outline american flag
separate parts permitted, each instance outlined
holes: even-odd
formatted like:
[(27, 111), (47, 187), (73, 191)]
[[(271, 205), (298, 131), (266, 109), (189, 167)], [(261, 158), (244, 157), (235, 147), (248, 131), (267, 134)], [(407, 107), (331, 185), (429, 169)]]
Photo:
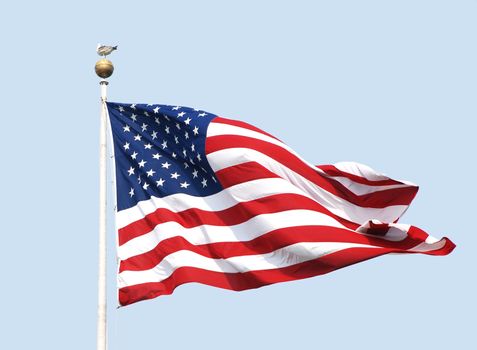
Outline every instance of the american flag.
[(447, 255), (456, 246), (447, 238), (435, 239), (417, 227), (396, 223), (417, 193), (418, 187), (410, 182), (394, 180), (361, 164), (350, 162), (319, 166), (308, 163), (289, 147), (273, 136), (244, 122), (226, 119), (210, 113), (186, 107), (164, 105), (107, 103), (114, 147), (116, 189), (119, 269), (118, 274), (119, 304), (124, 305), (172, 293), (176, 287), (184, 283), (195, 282), (237, 291), (324, 274), (349, 265), (388, 253), (422, 253), (432, 255)]

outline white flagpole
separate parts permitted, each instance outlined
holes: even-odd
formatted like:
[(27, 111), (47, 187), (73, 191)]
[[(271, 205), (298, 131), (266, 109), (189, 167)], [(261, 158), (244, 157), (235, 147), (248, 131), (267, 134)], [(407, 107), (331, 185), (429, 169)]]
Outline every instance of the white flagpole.
[(101, 110), (100, 121), (99, 150), (99, 253), (98, 276), (98, 297), (97, 330), (97, 350), (107, 350), (107, 326), (106, 309), (107, 305), (106, 284), (107, 259), (106, 234), (106, 213), (107, 179), (107, 146), (106, 142), (107, 136), (107, 108), (106, 104), (107, 98), (107, 87), (108, 83), (105, 79), (112, 75), (114, 68), (111, 62), (103, 58), (96, 63), (95, 70), (98, 76), (104, 79), (100, 80), (101, 96)]
[(107, 350), (106, 338), (107, 328), (106, 311), (107, 302), (106, 293), (106, 261), (107, 257), (106, 250), (106, 188), (107, 184), (106, 163), (106, 126), (107, 120), (106, 115), (107, 81), (103, 80), (100, 82), (101, 90), (101, 108), (99, 158), (99, 253), (98, 276), (98, 303), (97, 336), (97, 350)]

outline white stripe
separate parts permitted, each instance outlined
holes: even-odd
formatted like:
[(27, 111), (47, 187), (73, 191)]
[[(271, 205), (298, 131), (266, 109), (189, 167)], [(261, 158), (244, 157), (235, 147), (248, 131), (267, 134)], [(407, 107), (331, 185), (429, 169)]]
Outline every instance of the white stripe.
[(430, 236), (428, 236), (425, 241), (426, 242), (424, 243), (431, 244), (435, 243), (439, 241), (437, 238)]
[(118, 276), (118, 284), (119, 288), (150, 282), (159, 282), (164, 280), (170, 276), (176, 269), (187, 266), (212, 271), (226, 273), (234, 273), (251, 271), (256, 270), (265, 270), (281, 268), (293, 265), (318, 258), (335, 252), (341, 250), (351, 248), (375, 248), (377, 247), (361, 244), (334, 242), (319, 243), (311, 242), (302, 242), (279, 249), (267, 254), (253, 255), (232, 257), (227, 259), (212, 259), (190, 251), (184, 250), (173, 253), (169, 255), (156, 266), (153, 269), (141, 271), (123, 271)]
[[(226, 135), (234, 135), (243, 136), (267, 142), (278, 146), (292, 154), (298, 158), (315, 171), (320, 172), (323, 176), (331, 178), (341, 183), (351, 191), (357, 195), (367, 194), (388, 189), (402, 188), (409, 187), (409, 184), (399, 184), (383, 186), (375, 186), (358, 183), (346, 177), (334, 177), (328, 175), (322, 170), (305, 160), (292, 149), (284, 143), (269, 136), (252, 130), (232, 125), (211, 122), (207, 130), (207, 137)], [(350, 173), (369, 180), (389, 180), (389, 178), (382, 174), (380, 174), (369, 167), (358, 163), (348, 162), (343, 162), (335, 165), (339, 170)]]
[(223, 242), (232, 242), (249, 241), (274, 230), (283, 228), (312, 225), (319, 226), (328, 226), (347, 229), (337, 221), (329, 216), (312, 210), (290, 210), (281, 212), (258, 215), (246, 221), (236, 225), (227, 226), (203, 225), (190, 228), (185, 228), (177, 222), (168, 222), (159, 224), (150, 232), (135, 238), (127, 242), (118, 248), (118, 256), (122, 260), (150, 251), (162, 241), (169, 238), (180, 236), (195, 245)]
[(431, 237), (433, 238), (428, 241), (435, 241), (432, 243), (427, 243), (427, 240), (408, 250), (408, 251), (413, 252), (420, 252), (418, 253), (433, 251), (438, 250), (444, 247), (446, 243), (446, 239), (442, 239), (438, 241), (435, 238)]
[(260, 179), (238, 184), (227, 189), (212, 195), (203, 197), (190, 195), (182, 193), (173, 194), (162, 198), (152, 197), (150, 199), (138, 202), (136, 206), (117, 212), (116, 217), (118, 229), (124, 227), (131, 223), (141, 219), (160, 208), (168, 209), (174, 212), (178, 212), (193, 208), (210, 211), (220, 211), (231, 207), (241, 202), (249, 201), (272, 195), (285, 193), (288, 194), (299, 194), (307, 196), (302, 191), (283, 179), (277, 178), (271, 178), (267, 179)]
[(215, 171), (247, 162), (252, 161), (256, 162), (263, 166), (270, 171), (285, 179), (303, 192), (303, 193), (322, 205), (332, 213), (350, 221), (361, 224), (371, 219), (376, 219), (385, 222), (393, 222), (401, 216), (407, 209), (408, 205), (396, 205), (383, 208), (372, 208), (362, 207), (351, 203), (338, 196), (334, 195), (313, 183), (272, 158), (258, 151), (246, 148), (229, 148), (208, 154), (207, 158), (211, 167)]
[(207, 132), (207, 137), (226, 135), (232, 135), (243, 136), (265, 141), (276, 145), (286, 150), (295, 155), (298, 155), (291, 148), (282, 142), (265, 134), (261, 133), (248, 129), (237, 126), (226, 124), (221, 123), (211, 122), (208, 127)]
[[(136, 206), (120, 211), (116, 213), (116, 220), (118, 229), (122, 228), (134, 222), (142, 219), (147, 215), (161, 208), (167, 209), (174, 212), (178, 212), (193, 208), (209, 211), (220, 211), (231, 207), (239, 203), (254, 200), (265, 197), (278, 194), (297, 194), (313, 200), (315, 199), (284, 179), (278, 178), (268, 178), (255, 180), (239, 184), (217, 193), (206, 197), (199, 197), (181, 193), (171, 195), (163, 198), (151, 197), (150, 199), (139, 202)], [(365, 219), (359, 223), (363, 223), (374, 218), (379, 219), (384, 209), (364, 208), (357, 207)], [(386, 208), (387, 210), (393, 209), (397, 214), (405, 210), (407, 206), (394, 206)], [(333, 208), (328, 205), (337, 216), (346, 217), (346, 213), (342, 210), (338, 208)]]
[(268, 142), (276, 145), (287, 151), (297, 157), (301, 161), (315, 171), (323, 174), (327, 174), (324, 171), (318, 168), (304, 159), (297, 153), (291, 148), (282, 142), (273, 138), (258, 132), (236, 126), (226, 124), (218, 123), (211, 122), (208, 127), (207, 132), (207, 137), (225, 135), (235, 135), (244, 136)]
[(376, 192), (385, 190), (401, 188), (408, 188), (410, 185), (403, 184), (399, 184), (379, 186), (372, 186), (358, 183), (346, 177), (330, 176), (326, 176), (330, 178), (339, 182), (349, 190), (357, 195), (362, 195)]
[[(372, 181), (376, 181), (387, 180), (391, 179), (387, 175), (380, 173), (369, 167), (363, 164), (355, 162), (340, 162), (333, 165), (338, 169), (343, 172), (358, 176), (366, 179)], [(414, 186), (412, 187), (418, 186), (413, 183), (408, 181), (400, 180), (394, 180), (409, 186)]]

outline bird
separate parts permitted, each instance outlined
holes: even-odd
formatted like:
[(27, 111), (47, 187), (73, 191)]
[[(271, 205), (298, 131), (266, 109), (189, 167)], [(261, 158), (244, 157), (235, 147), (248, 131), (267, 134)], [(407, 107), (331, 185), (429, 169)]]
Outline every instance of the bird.
[(115, 50), (117, 50), (118, 46), (110, 46), (98, 44), (97, 48), (96, 52), (97, 50), (98, 55), (105, 57), (110, 54)]

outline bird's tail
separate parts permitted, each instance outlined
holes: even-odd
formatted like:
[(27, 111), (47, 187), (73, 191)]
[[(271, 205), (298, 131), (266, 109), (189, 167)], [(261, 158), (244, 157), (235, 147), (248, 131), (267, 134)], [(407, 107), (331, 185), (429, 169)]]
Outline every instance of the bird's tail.
[(112, 48), (113, 50), (117, 50), (118, 46), (113, 46)]

